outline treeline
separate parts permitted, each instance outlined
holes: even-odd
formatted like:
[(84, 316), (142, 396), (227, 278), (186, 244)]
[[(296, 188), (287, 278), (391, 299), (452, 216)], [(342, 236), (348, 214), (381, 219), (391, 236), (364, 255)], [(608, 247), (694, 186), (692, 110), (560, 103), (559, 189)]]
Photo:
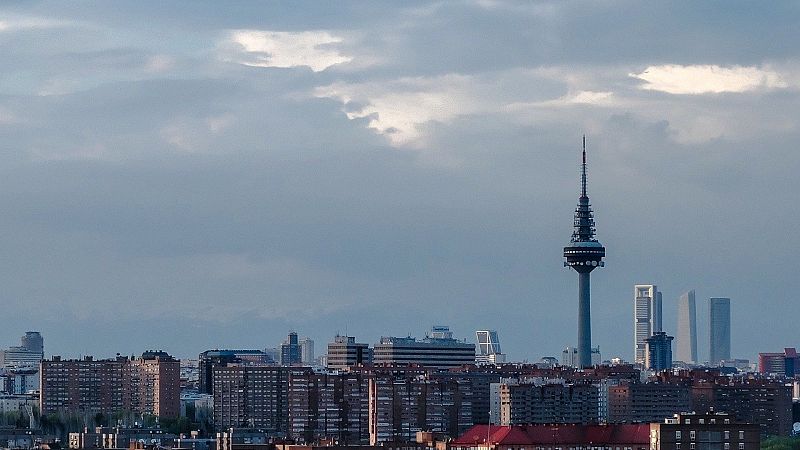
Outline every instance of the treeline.
[(794, 436), (790, 437), (780, 436), (772, 436), (762, 440), (761, 445), (761, 450), (800, 450), (800, 437)]
[[(210, 412), (201, 410), (187, 409), (187, 417), (169, 418), (159, 418), (153, 415), (146, 414), (142, 415), (124, 411), (108, 415), (102, 413), (90, 414), (79, 414), (63, 412), (52, 413), (41, 415), (37, 406), (32, 408), (34, 429), (39, 429), (45, 434), (59, 437), (66, 440), (70, 432), (81, 432), (85, 429), (92, 431), (96, 427), (111, 427), (118, 426), (131, 428), (135, 427), (146, 428), (158, 427), (169, 433), (177, 435), (188, 434), (192, 431), (200, 431), (200, 435), (213, 435), (214, 430)], [(8, 411), (0, 415), (0, 425), (24, 429), (31, 428), (31, 421), (27, 411)]]

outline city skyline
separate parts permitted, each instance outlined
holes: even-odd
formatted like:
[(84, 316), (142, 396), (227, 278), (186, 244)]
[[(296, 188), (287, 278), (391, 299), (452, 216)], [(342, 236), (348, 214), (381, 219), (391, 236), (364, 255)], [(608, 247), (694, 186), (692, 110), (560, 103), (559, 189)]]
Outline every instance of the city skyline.
[[(613, 250), (592, 286), (592, 341), (606, 357), (632, 359), (630, 286), (648, 281), (664, 291), (664, 331), (675, 336), (678, 295), (693, 288), (704, 307), (708, 297), (732, 297), (731, 356), (755, 360), (758, 352), (796, 346), (792, 325), (771, 319), (792, 309), (793, 249), (785, 244), (800, 213), (790, 207), (800, 189), (800, 118), (800, 53), (796, 3), (647, 5), (623, 0), (599, 3), (483, 1), (420, 3), (243, 3), (224, 9), (214, 2), (81, 4), (47, 1), (4, 3), (0, 8), (0, 52), (7, 63), (0, 70), (0, 253), (3, 312), (15, 322), (0, 331), (0, 342), (13, 346), (25, 330), (43, 330), (46, 354), (129, 354), (153, 347), (187, 358), (207, 348), (277, 347), (290, 329), (323, 344), (339, 332), (373, 344), (383, 335), (421, 337), (430, 324), (448, 324), (458, 338), (471, 338), (476, 330), (497, 330), (509, 359), (534, 361), (575, 345), (575, 274), (560, 264), (566, 230), (573, 213), (580, 136), (585, 133), (590, 147), (592, 199), (603, 245)], [(697, 311), (701, 360), (707, 355), (707, 307)]]

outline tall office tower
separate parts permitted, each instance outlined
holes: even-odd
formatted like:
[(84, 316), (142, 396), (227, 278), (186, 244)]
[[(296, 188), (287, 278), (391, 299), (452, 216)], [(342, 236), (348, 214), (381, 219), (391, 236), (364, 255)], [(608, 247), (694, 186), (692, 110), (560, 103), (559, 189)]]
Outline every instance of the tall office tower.
[(478, 349), (476, 356), (476, 364), (494, 364), (506, 362), (505, 354), (503, 354), (501, 350), (498, 336), (496, 330), (478, 330), (476, 333), (476, 337)]
[(716, 366), (720, 361), (730, 359), (730, 334), (731, 330), (730, 311), (730, 298), (709, 298), (709, 363)]
[(31, 352), (40, 354), (42, 359), (44, 357), (43, 346), (43, 339), (40, 333), (35, 331), (28, 331), (21, 339), (21, 346)]
[(671, 341), (675, 338), (666, 334), (665, 331), (654, 332), (652, 336), (646, 339), (646, 349), (645, 368), (650, 370), (659, 371), (671, 369), (672, 365), (672, 348)]
[(367, 343), (357, 343), (354, 336), (343, 336), (337, 335), (332, 342), (329, 343), (327, 349), (327, 362), (326, 367), (330, 369), (344, 369), (353, 366), (368, 365), (372, 364), (372, 352)]
[(595, 237), (595, 223), (587, 191), (586, 154), (585, 137), (584, 135), (581, 172), (581, 192), (574, 216), (574, 229), (568, 246), (564, 248), (563, 255), (566, 260), (564, 265), (573, 268), (579, 275), (578, 302), (578, 364), (580, 368), (591, 366), (591, 329), (590, 306), (590, 272), (596, 268), (604, 266), (602, 259), (605, 255), (605, 249)]
[(697, 351), (696, 311), (695, 292), (693, 289), (680, 296), (678, 304), (678, 323), (676, 341), (676, 354), (677, 360), (687, 363), (694, 363), (698, 362)]
[(639, 364), (646, 364), (646, 344), (645, 340), (653, 335), (653, 333), (662, 331), (662, 305), (661, 294), (658, 290), (656, 285), (648, 284), (634, 285), (634, 338), (635, 350), (634, 361)]
[(287, 340), (281, 345), (280, 364), (284, 366), (296, 365), (302, 363), (302, 358), (301, 349), (298, 340), (298, 336), (296, 332), (290, 332), (288, 335)]
[(300, 338), (299, 342), (301, 353), (301, 358), (302, 364), (307, 365), (313, 365), (315, 357), (314, 352), (314, 341), (307, 337), (305, 337), (301, 339)]

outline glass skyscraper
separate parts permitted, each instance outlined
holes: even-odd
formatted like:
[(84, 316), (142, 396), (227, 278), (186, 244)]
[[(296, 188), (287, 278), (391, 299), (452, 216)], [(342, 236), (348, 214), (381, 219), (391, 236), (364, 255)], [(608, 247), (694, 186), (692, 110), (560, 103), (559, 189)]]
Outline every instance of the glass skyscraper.
[(730, 346), (731, 338), (730, 298), (709, 298), (709, 363), (713, 365), (717, 364), (723, 360), (727, 360), (731, 358)]

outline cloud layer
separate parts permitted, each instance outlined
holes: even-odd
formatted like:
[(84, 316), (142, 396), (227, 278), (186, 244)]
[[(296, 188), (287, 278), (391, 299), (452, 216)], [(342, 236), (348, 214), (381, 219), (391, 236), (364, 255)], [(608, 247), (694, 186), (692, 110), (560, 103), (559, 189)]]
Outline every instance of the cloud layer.
[[(632, 1), (536, 3), (495, 0), (420, 4), (341, 2), (334, 4), (241, 2), (225, 10), (195, 2), (118, 2), (87, 8), (70, 2), (7, 2), (0, 7), (0, 210), (0, 281), (6, 314), (20, 327), (4, 327), (0, 342), (11, 346), (26, 329), (43, 329), (48, 353), (110, 355), (160, 347), (184, 357), (214, 347), (266, 347), (278, 344), (290, 328), (317, 340), (319, 348), (339, 331), (370, 342), (382, 335), (422, 335), (430, 324), (450, 324), (458, 337), (471, 339), (475, 328), (497, 328), (511, 358), (534, 360), (575, 344), (575, 276), (561, 266), (561, 249), (568, 239), (577, 192), (580, 135), (588, 134), (591, 194), (601, 240), (608, 249), (607, 266), (593, 275), (594, 340), (606, 357), (630, 358), (631, 285), (651, 281), (664, 290), (667, 331), (674, 332), (674, 298), (693, 287), (700, 297), (733, 297), (733, 356), (746, 357), (792, 345), (793, 325), (772, 320), (795, 307), (786, 293), (794, 290), (794, 251), (786, 244), (800, 218), (795, 207), (800, 159), (797, 152), (800, 67), (796, 3), (775, 1), (769, 9), (746, 5), (643, 5)], [(701, 300), (698, 323), (706, 330)]]

